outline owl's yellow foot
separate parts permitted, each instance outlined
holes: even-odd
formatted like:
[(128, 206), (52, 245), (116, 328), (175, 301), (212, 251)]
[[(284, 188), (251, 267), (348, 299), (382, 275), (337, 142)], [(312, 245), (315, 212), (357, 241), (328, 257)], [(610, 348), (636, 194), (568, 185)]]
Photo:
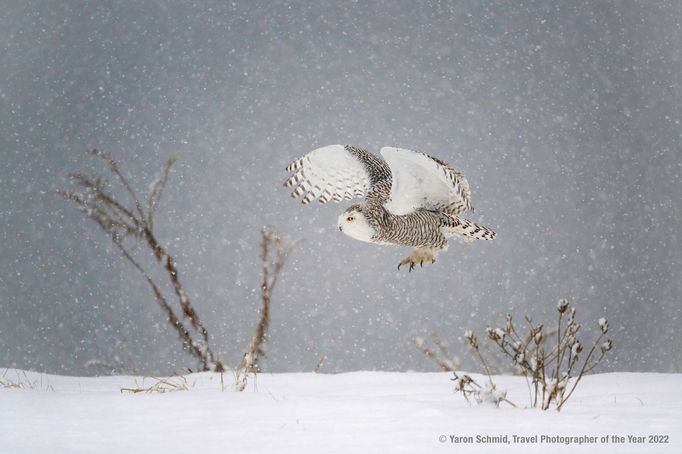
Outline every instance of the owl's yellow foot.
[(437, 256), (437, 250), (431, 248), (419, 247), (414, 249), (408, 256), (399, 263), (398, 267), (399, 271), (402, 265), (409, 265), (408, 271), (412, 271), (418, 263), (421, 268), (424, 263), (435, 263)]

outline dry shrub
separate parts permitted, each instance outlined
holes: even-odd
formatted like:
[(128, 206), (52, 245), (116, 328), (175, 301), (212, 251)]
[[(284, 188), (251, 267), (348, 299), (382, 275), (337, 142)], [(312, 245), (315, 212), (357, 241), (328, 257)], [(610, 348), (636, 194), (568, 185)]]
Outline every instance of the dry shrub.
[(14, 369), (14, 377), (10, 377), (10, 373), (9, 368), (6, 368), (0, 377), (0, 388), (13, 389), (23, 389), (53, 391), (55, 390), (49, 382), (43, 383), (43, 376), (42, 374), (36, 379), (29, 378), (27, 372)]
[(132, 388), (120, 388), (121, 393), (127, 392), (135, 394), (140, 393), (144, 393), (148, 394), (153, 393), (160, 393), (160, 394), (179, 391), (187, 391), (191, 388), (185, 376), (179, 375), (180, 376), (167, 377), (163, 378), (149, 377), (154, 382), (150, 385), (146, 386), (145, 383), (146, 378), (142, 378), (142, 383), (139, 385), (136, 379), (135, 382), (136, 386)]
[(459, 369), (460, 363), (459, 358), (450, 354), (445, 344), (439, 336), (433, 333), (431, 340), (435, 348), (429, 346), (426, 340), (421, 337), (414, 337), (413, 342), (418, 349), (429, 359), (436, 363), (440, 370), (448, 372), (454, 372)]
[[(581, 359), (583, 345), (577, 337), (582, 325), (576, 322), (576, 308), (570, 306), (567, 300), (561, 299), (557, 305), (558, 316), (556, 328), (548, 332), (542, 324), (535, 324), (527, 316), (528, 331), (525, 336), (520, 335), (509, 313), (506, 317), (505, 326), (498, 328), (487, 328), (486, 333), (488, 338), (525, 378), (528, 384), (530, 407), (548, 410), (553, 404), (559, 412), (571, 396), (584, 375), (592, 371), (612, 348), (614, 343), (609, 339), (603, 340), (608, 331), (608, 323), (604, 317), (598, 320), (599, 335), (592, 343), (586, 355)], [(469, 330), (465, 333), (465, 340), (482, 364), (489, 381), (488, 389), (495, 389), (489, 364), (481, 351), (481, 347), (473, 331)], [(459, 376), (455, 373), (456, 391), (461, 391), (465, 397), (479, 393), (483, 388), (467, 375)], [(551, 339), (555, 341), (555, 345), (550, 346)]]
[(270, 320), (270, 304), (272, 294), (288, 255), (296, 244), (283, 239), (280, 234), (271, 228), (265, 226), (261, 232), (260, 257), (262, 262), (261, 277), (261, 307), (259, 320), (255, 332), (250, 341), (239, 368), (235, 373), (235, 386), (238, 391), (242, 391), (247, 387), (249, 373), (256, 375), (259, 371), (259, 359), (264, 355), (263, 348), (266, 338)]
[[(210, 347), (208, 330), (202, 322), (190, 299), (182, 283), (175, 259), (164, 245), (159, 241), (155, 232), (155, 214), (167, 184), (174, 160), (169, 160), (164, 167), (161, 177), (152, 183), (145, 202), (140, 198), (122, 171), (119, 165), (106, 151), (92, 150), (90, 154), (104, 162), (127, 196), (123, 198), (117, 198), (113, 193), (109, 184), (102, 177), (79, 173), (69, 175), (78, 189), (74, 190), (65, 189), (57, 192), (62, 196), (76, 205), (85, 216), (93, 221), (107, 234), (126, 260), (134, 266), (143, 276), (149, 285), (159, 306), (165, 313), (170, 327), (179, 335), (183, 348), (199, 361), (200, 370), (221, 372), (225, 370), (223, 364), (215, 356)], [(176, 304), (174, 306), (161, 290), (161, 286), (142, 265), (134, 253), (135, 245), (143, 244), (154, 258), (157, 264), (165, 273), (174, 291)]]

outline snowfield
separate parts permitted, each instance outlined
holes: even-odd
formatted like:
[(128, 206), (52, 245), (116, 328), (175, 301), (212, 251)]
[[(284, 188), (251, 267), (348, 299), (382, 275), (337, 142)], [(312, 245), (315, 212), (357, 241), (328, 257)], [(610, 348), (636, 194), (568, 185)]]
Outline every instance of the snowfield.
[[(262, 374), (242, 394), (231, 390), (232, 374), (224, 374), (225, 390), (221, 390), (220, 374), (205, 373), (185, 375), (187, 390), (153, 394), (122, 392), (120, 388), (137, 388), (157, 383), (155, 379), (123, 376), (88, 378), (49, 375), (11, 370), (4, 372), (4, 380), (31, 385), (29, 389), (0, 388), (0, 453), (121, 453), (125, 452), (168, 453), (198, 452), (205, 453), (360, 453), (378, 449), (384, 452), (426, 453), (479, 452), (582, 452), (653, 453), (682, 452), (682, 374), (626, 373), (599, 374), (586, 377), (561, 412), (484, 406), (469, 406), (461, 395), (454, 395), (450, 373), (357, 372), (334, 375), (306, 373)], [(495, 378), (498, 388), (507, 389), (510, 400), (522, 405), (528, 404), (528, 390), (523, 377), (501, 376)], [(179, 378), (171, 378), (173, 384), (185, 386)], [(624, 437), (624, 443), (613, 439), (613, 434)]]

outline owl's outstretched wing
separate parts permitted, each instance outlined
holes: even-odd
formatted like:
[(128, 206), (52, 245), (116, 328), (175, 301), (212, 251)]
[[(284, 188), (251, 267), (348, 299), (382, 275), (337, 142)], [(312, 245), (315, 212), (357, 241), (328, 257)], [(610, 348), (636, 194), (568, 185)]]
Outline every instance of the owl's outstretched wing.
[(317, 198), (321, 204), (333, 200), (337, 201), (365, 196), (375, 183), (381, 180), (390, 178), (390, 171), (387, 164), (379, 158), (363, 149), (347, 145), (331, 145), (314, 150), (287, 166), (286, 171), (293, 173), (284, 183), (285, 187), (295, 187), (291, 195), (295, 198), (302, 197), (302, 203), (306, 205)]
[(389, 199), (384, 206), (388, 210), (395, 214), (406, 214), (420, 208), (446, 211), (451, 214), (456, 214), (473, 209), (470, 199), (470, 190), (467, 180), (460, 171), (440, 160), (419, 152), (391, 147), (384, 147), (379, 151), (389, 166), (392, 174), (392, 184)]

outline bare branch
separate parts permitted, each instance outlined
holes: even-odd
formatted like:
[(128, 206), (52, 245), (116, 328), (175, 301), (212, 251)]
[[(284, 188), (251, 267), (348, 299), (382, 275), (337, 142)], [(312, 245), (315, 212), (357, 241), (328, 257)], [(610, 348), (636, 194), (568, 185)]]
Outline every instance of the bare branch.
[(265, 343), (270, 320), (270, 305), (272, 292), (277, 282), (288, 255), (297, 243), (291, 243), (283, 240), (279, 234), (271, 228), (263, 227), (261, 232), (260, 257), (262, 261), (261, 282), (261, 305), (260, 316), (256, 331), (252, 337), (246, 352), (243, 357), (240, 367), (236, 375), (236, 389), (243, 392), (247, 384), (247, 378), (250, 373), (256, 374), (259, 370), (259, 360), (263, 353), (263, 344)]
[(323, 365), (325, 360), (326, 360), (326, 356), (322, 355), (318, 360), (313, 370), (313, 373), (319, 373), (320, 370)]
[(441, 370), (447, 372), (455, 372), (459, 367), (459, 360), (456, 358), (451, 358), (446, 348), (437, 336), (433, 336), (435, 337), (434, 341), (439, 351), (435, 352), (429, 348), (424, 339), (420, 337), (414, 337), (413, 342), (418, 349), (428, 358), (435, 362), (440, 369)]
[(152, 184), (148, 200), (147, 218), (150, 230), (153, 231), (155, 213), (159, 204), (169, 177), (170, 171), (175, 162), (175, 158), (171, 158), (166, 162), (162, 176)]
[[(56, 193), (74, 203), (83, 214), (92, 220), (109, 235), (125, 259), (133, 265), (143, 276), (150, 286), (157, 302), (166, 315), (170, 324), (182, 341), (184, 348), (199, 360), (202, 370), (224, 371), (224, 366), (214, 356), (209, 346), (208, 331), (201, 322), (180, 280), (179, 273), (174, 258), (157, 239), (153, 230), (154, 215), (167, 182), (174, 159), (170, 160), (166, 163), (162, 177), (151, 186), (146, 212), (133, 188), (115, 160), (106, 151), (92, 150), (90, 154), (103, 160), (108, 164), (109, 169), (117, 178), (135, 205), (135, 209), (130, 209), (108, 192), (106, 181), (101, 178), (75, 172), (70, 176), (74, 184), (82, 189), (80, 191), (68, 190), (60, 190)], [(123, 244), (126, 237), (142, 240), (165, 271), (177, 297), (180, 308), (180, 317), (176, 312), (161, 291), (160, 287)], [(182, 323), (181, 318), (189, 319), (192, 331)], [(201, 337), (198, 341), (193, 337), (197, 334)]]
[(145, 216), (140, 201), (132, 187), (125, 176), (124, 176), (117, 163), (111, 156), (109, 152), (96, 149), (94, 149), (89, 152), (94, 156), (104, 160), (107, 162), (112, 173), (116, 175), (121, 183), (124, 187), (135, 204), (138, 213), (143, 219)]

